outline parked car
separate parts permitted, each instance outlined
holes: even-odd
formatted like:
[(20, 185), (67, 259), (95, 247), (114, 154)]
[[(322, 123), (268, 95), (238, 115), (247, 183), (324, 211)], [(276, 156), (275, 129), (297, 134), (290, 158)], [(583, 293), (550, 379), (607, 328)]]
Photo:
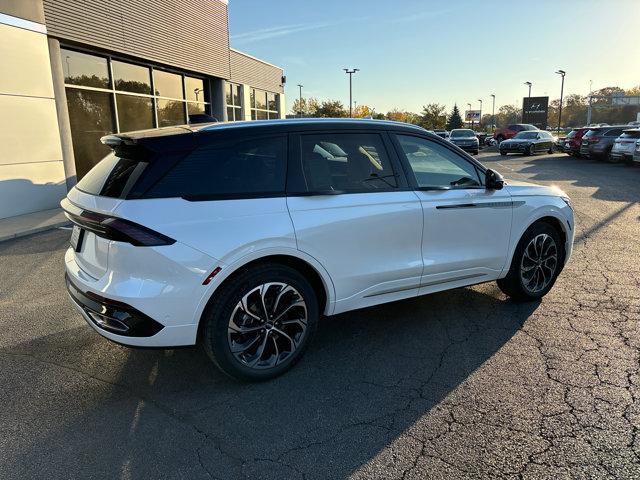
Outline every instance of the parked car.
[(580, 128), (574, 128), (567, 136), (564, 142), (563, 146), (562, 151), (572, 156), (579, 157), (580, 155), (580, 148), (583, 135), (589, 130), (589, 127), (582, 127)]
[(640, 141), (639, 139), (636, 143), (633, 157), (633, 161), (636, 162), (640, 162)]
[(435, 128), (434, 133), (442, 138), (447, 139), (448, 139), (450, 135), (449, 131), (442, 129), (436, 129)]
[(450, 131), (449, 141), (460, 148), (475, 155), (479, 154), (479, 141), (474, 131), (470, 129), (454, 129)]
[(285, 372), (300, 359), (313, 337), (320, 315), (330, 315), (425, 294), (495, 280), (502, 291), (517, 301), (532, 301), (547, 294), (571, 254), (575, 226), (570, 200), (558, 188), (508, 181), (444, 139), (409, 124), (377, 120), (331, 119), (297, 119), (187, 126), (109, 135), (101, 140), (113, 150), (74, 186), (60, 204), (74, 225), (65, 259), (67, 289), (74, 305), (94, 331), (121, 344), (142, 347), (172, 347), (200, 344), (222, 372), (242, 380), (265, 380)]
[(527, 124), (513, 124), (503, 128), (499, 128), (495, 130), (493, 136), (499, 143), (505, 140), (513, 138), (516, 134), (523, 131), (527, 131), (538, 130), (538, 128), (533, 125)]
[(590, 128), (583, 136), (580, 150), (580, 154), (590, 158), (601, 160), (608, 158), (616, 138), (622, 134), (623, 130), (629, 129), (627, 126), (605, 126), (601, 127)]
[(512, 139), (501, 142), (499, 146), (500, 155), (506, 155), (509, 153), (519, 153), (525, 155), (532, 155), (536, 153), (545, 152), (550, 154), (553, 153), (554, 143), (554, 137), (547, 131), (536, 130), (534, 131), (523, 131), (517, 134)]
[(616, 163), (620, 161), (631, 162), (633, 158), (637, 141), (640, 139), (640, 129), (636, 128), (634, 129), (630, 129), (624, 130), (620, 136), (614, 140), (614, 143), (610, 155), (610, 161)]

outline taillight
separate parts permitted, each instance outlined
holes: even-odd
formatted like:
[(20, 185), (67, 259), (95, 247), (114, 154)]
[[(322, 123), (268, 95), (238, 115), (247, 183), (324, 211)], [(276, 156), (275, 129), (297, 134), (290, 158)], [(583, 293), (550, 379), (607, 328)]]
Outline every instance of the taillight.
[(91, 211), (78, 209), (78, 211), (71, 212), (65, 209), (66, 216), (74, 223), (87, 230), (92, 232), (101, 237), (111, 240), (126, 242), (136, 246), (158, 246), (175, 244), (176, 240), (162, 234), (139, 224), (122, 218), (114, 217)]

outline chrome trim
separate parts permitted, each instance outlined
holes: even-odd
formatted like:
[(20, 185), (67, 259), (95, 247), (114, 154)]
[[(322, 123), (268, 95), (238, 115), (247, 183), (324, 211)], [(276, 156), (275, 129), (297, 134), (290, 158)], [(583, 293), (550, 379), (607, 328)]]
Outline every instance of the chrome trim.
[(474, 278), (482, 277), (488, 275), (484, 273), (479, 273), (477, 274), (471, 274), (457, 277), (450, 279), (436, 281), (423, 284), (421, 284), (421, 287), (432, 286), (440, 284), (449, 283), (467, 279)]
[(437, 205), (435, 209), (450, 209), (473, 208), (499, 208), (518, 207), (524, 205), (524, 201), (506, 201), (502, 202), (490, 202), (468, 203), (445, 205)]
[(417, 289), (421, 286), (419, 283), (414, 285), (406, 287), (402, 287), (391, 289), (386, 290), (379, 292), (367, 295), (366, 295), (362, 298), (367, 298), (388, 294)]

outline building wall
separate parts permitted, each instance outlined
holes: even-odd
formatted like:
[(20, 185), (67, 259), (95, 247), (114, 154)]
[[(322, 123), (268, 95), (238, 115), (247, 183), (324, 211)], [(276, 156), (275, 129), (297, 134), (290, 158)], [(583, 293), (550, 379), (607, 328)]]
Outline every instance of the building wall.
[(229, 51), (227, 2), (219, 0), (93, 0), (44, 0), (44, 11), (49, 35), (65, 41), (86, 45), (216, 77), (229, 78)]
[(8, 11), (37, 19), (38, 8), (33, 8), (36, 3), (28, 1), (23, 3), (1, 1), (0, 6), (0, 84), (0, 219), (41, 210), (56, 208), (60, 199), (66, 194), (65, 176), (49, 59), (46, 31), (43, 24), (10, 15)]
[(249, 85), (253, 87), (276, 93), (283, 94), (284, 90), (282, 82), (282, 78), (284, 74), (282, 69), (244, 53), (230, 48), (229, 58), (230, 60), (230, 80), (236, 83)]

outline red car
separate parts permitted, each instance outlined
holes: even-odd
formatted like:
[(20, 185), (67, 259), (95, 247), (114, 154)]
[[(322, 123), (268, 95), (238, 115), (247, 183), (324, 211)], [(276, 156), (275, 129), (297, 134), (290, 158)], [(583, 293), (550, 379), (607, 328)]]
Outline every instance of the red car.
[(493, 137), (500, 143), (504, 140), (510, 139), (514, 137), (518, 133), (522, 131), (535, 130), (539, 129), (533, 125), (527, 124), (513, 124), (504, 128), (500, 128), (496, 129)]
[(589, 129), (588, 127), (583, 127), (579, 128), (574, 128), (567, 136), (564, 140), (564, 145), (562, 145), (562, 151), (572, 156), (579, 157), (580, 155), (580, 149), (582, 138)]

